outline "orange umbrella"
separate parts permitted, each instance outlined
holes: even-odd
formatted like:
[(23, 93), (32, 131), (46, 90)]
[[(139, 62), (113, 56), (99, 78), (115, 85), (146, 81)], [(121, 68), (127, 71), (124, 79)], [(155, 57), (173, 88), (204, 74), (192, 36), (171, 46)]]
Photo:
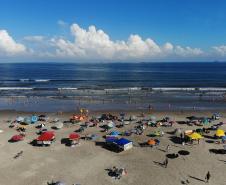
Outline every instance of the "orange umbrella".
[(148, 140), (147, 144), (150, 145), (155, 145), (156, 143), (157, 142), (153, 139), (149, 139), (151, 140)]

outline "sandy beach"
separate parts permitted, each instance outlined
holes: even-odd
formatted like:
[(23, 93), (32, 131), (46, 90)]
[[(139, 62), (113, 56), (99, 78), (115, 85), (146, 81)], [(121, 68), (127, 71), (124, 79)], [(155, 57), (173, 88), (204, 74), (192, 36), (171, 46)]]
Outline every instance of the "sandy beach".
[[(27, 113), (11, 111), (0, 111), (0, 129), (4, 131), (0, 135), (0, 185), (45, 185), (49, 182), (54, 181), (61, 180), (68, 184), (95, 185), (119, 184), (122, 185), (126, 184), (137, 185), (176, 185), (182, 184), (188, 180), (192, 184), (197, 185), (205, 184), (205, 176), (208, 170), (211, 174), (210, 185), (226, 185), (225, 171), (226, 155), (210, 153), (208, 149), (222, 149), (222, 144), (207, 143), (205, 138), (198, 144), (182, 146), (170, 140), (171, 134), (167, 134), (176, 128), (191, 129), (199, 128), (197, 126), (191, 127), (191, 126), (176, 124), (172, 127), (164, 127), (160, 128), (166, 133), (163, 137), (159, 137), (160, 145), (154, 148), (146, 147), (140, 147), (139, 143), (147, 141), (151, 137), (147, 136), (150, 132), (157, 130), (155, 127), (148, 127), (142, 135), (134, 135), (126, 137), (133, 141), (134, 147), (130, 150), (116, 153), (97, 145), (92, 141), (81, 140), (80, 145), (75, 147), (68, 147), (61, 143), (61, 138), (67, 138), (70, 133), (78, 129), (78, 125), (63, 128), (56, 131), (56, 141), (49, 147), (36, 147), (29, 144), (33, 139), (37, 138), (36, 129), (34, 125), (28, 125), (26, 136), (24, 140), (16, 143), (9, 143), (8, 141), (17, 131), (13, 128), (9, 128), (9, 120), (15, 120), (17, 116), (25, 116), (32, 115), (32, 113)], [(194, 115), (199, 116), (211, 116), (211, 112), (153, 112), (151, 115), (155, 115), (157, 119), (161, 119), (166, 116), (170, 116), (177, 121), (183, 121), (188, 116)], [(171, 145), (169, 153), (176, 153), (180, 150), (187, 150), (191, 154), (187, 156), (180, 156), (175, 159), (169, 159), (169, 163), (167, 169), (158, 164), (163, 162), (167, 153), (165, 151), (167, 145)], [(111, 168), (114, 166), (127, 168), (128, 174), (119, 180), (116, 180), (108, 175), (107, 169)], [(81, 135), (95, 133), (99, 135), (99, 142), (104, 141), (105, 132), (100, 132), (101, 128), (95, 127), (89, 127)], [(56, 113), (47, 113), (51, 120), (58, 118), (63, 121), (68, 120), (73, 113), (63, 113), (61, 116)], [(134, 125), (130, 124), (116, 130), (121, 131), (134, 127)], [(225, 113), (222, 113), (223, 117), (213, 123), (226, 122)], [(14, 157), (19, 151), (23, 151), (22, 155), (15, 160)], [(139, 112), (127, 112), (126, 115), (139, 115)], [(101, 115), (97, 111), (89, 115)], [(215, 131), (211, 131), (208, 136), (213, 136)], [(51, 129), (51, 123), (47, 123), (47, 128)], [(115, 112), (111, 114), (119, 115)], [(225, 130), (226, 126), (221, 127)], [(146, 117), (151, 114), (145, 114)]]

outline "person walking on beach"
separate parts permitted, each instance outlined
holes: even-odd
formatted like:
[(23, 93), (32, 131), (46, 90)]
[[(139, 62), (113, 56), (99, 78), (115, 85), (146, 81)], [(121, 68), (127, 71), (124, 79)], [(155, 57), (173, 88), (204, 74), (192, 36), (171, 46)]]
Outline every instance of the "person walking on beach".
[(166, 150), (164, 151), (169, 152), (170, 148), (170, 145), (167, 145)]
[(211, 176), (209, 171), (208, 171), (205, 178), (206, 179), (206, 183), (208, 183)]
[(164, 165), (166, 169), (168, 165), (168, 159), (167, 156), (164, 162)]

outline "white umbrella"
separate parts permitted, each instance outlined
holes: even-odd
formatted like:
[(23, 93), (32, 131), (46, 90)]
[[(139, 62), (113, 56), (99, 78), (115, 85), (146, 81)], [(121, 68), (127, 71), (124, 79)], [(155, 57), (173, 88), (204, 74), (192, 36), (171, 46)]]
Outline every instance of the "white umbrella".
[(64, 126), (62, 122), (57, 122), (56, 124), (55, 122), (55, 127), (58, 129), (64, 128), (62, 127)]
[(23, 122), (24, 120), (24, 118), (20, 116), (16, 118), (16, 121), (19, 122)]

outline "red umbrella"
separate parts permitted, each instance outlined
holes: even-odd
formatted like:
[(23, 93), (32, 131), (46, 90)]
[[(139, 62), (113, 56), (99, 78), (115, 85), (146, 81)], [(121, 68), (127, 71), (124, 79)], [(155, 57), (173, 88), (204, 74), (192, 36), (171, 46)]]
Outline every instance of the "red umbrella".
[(10, 139), (13, 141), (19, 141), (23, 140), (24, 136), (20, 135), (15, 135)]
[(56, 134), (52, 131), (47, 131), (43, 133), (36, 139), (39, 141), (49, 141), (53, 139), (54, 139), (55, 135)]
[(80, 135), (76, 133), (72, 133), (69, 135), (69, 139), (73, 140), (77, 140), (80, 139)]

